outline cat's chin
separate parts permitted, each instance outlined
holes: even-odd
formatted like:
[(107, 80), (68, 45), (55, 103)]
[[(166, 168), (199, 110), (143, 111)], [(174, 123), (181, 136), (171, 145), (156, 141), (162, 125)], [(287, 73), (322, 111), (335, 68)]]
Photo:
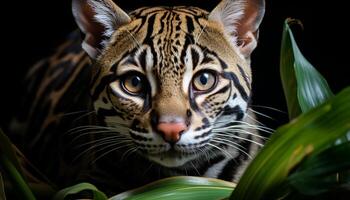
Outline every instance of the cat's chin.
[(147, 158), (152, 161), (157, 163), (165, 167), (171, 168), (180, 167), (184, 165), (188, 162), (196, 158), (199, 155), (197, 155), (193, 153), (182, 153), (174, 150), (171, 150), (157, 154), (151, 154), (147, 155)]

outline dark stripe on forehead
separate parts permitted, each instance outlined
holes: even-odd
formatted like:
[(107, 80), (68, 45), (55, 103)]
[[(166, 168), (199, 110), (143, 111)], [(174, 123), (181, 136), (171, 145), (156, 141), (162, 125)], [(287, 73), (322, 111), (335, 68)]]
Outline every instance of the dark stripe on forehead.
[(160, 20), (159, 20), (161, 24), (161, 27), (157, 33), (158, 34), (162, 33), (164, 31), (164, 27), (166, 26), (165, 22), (167, 21), (163, 20), (167, 17), (168, 13), (164, 13), (160, 18)]
[(192, 34), (194, 30), (194, 26), (193, 19), (191, 17), (187, 16), (186, 15), (187, 29), (187, 33), (192, 35)]
[(223, 71), (222, 76), (225, 78), (233, 81), (234, 85), (237, 89), (241, 95), (243, 100), (247, 102), (248, 102), (248, 96), (242, 85), (240, 84), (239, 80), (236, 75), (232, 72), (224, 72)]
[[(156, 14), (154, 14), (149, 17), (148, 18), (147, 23), (146, 21), (147, 25), (147, 34), (145, 38), (147, 41), (147, 39), (151, 40), (152, 33), (153, 33), (155, 18), (156, 18)], [(144, 42), (146, 42), (145, 40)]]

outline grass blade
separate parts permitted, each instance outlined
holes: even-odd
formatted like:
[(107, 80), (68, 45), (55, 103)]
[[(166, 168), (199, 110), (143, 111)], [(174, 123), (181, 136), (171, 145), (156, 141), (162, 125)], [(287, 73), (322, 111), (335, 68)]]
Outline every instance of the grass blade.
[(64, 200), (67, 196), (78, 194), (84, 191), (91, 191), (93, 195), (93, 200), (107, 200), (107, 196), (102, 192), (98, 190), (95, 186), (89, 183), (81, 183), (64, 189), (60, 191), (54, 196), (53, 200)]
[(263, 199), (269, 199), (278, 198), (287, 193), (288, 189), (283, 184), (292, 171), (299, 165), (301, 161), (311, 154), (319, 152), (334, 143), (336, 139), (345, 135), (350, 129), (350, 88), (347, 88), (339, 94), (323, 104), (317, 107), (310, 112), (303, 114), (299, 117), (288, 124), (281, 127), (275, 132), (262, 150), (248, 167), (233, 193), (230, 199), (248, 200)]

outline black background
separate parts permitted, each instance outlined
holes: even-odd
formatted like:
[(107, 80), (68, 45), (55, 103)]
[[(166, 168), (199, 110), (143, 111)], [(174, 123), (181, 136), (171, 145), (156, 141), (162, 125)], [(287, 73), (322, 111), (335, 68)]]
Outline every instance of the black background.
[[(266, 15), (261, 26), (259, 46), (253, 54), (252, 63), (254, 78), (254, 105), (269, 106), (285, 111), (286, 108), (279, 76), (279, 53), (283, 22), (286, 17), (300, 18), (304, 25), (304, 31), (296, 27), (295, 32), (298, 44), (306, 58), (325, 76), (334, 92), (338, 92), (350, 83), (348, 71), (349, 66), (348, 62), (349, 58), (348, 51), (349, 39), (348, 24), (348, 15), (350, 11), (346, 11), (345, 1), (336, 0), (330, 1), (308, 0), (266, 0)], [(1, 101), (0, 107), (1, 113), (1, 125), (6, 124), (13, 110), (17, 107), (22, 90), (21, 82), (27, 69), (39, 59), (52, 53), (57, 45), (61, 43), (68, 34), (76, 28), (71, 12), (71, 2), (59, 0), (38, 0), (34, 1), (4, 1), (1, 6), (1, 29), (2, 49), (1, 54), (0, 81)], [(131, 7), (135, 5), (158, 5), (183, 4), (179, 1), (169, 1), (132, 0), (124, 1), (120, 0), (118, 4), (123, 8)], [(272, 116), (275, 120), (267, 120), (268, 125), (273, 127), (287, 121), (287, 115), (261, 108), (255, 108), (258, 110)], [(181, 1), (188, 5), (195, 5), (211, 9), (217, 2), (212, 0), (198, 0), (196, 1)]]

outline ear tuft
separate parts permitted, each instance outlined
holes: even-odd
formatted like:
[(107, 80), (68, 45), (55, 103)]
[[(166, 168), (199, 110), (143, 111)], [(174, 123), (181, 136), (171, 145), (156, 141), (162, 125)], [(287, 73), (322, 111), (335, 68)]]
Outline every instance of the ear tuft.
[(95, 13), (94, 19), (98, 22), (104, 26), (105, 30), (103, 34), (103, 36), (104, 36), (108, 38), (122, 25), (127, 23), (131, 21), (130, 17), (122, 10), (112, 2), (111, 1), (97, 0), (88, 0), (88, 3), (91, 7)]
[(231, 39), (233, 43), (236, 43), (237, 37), (237, 25), (239, 22), (239, 20), (243, 18), (245, 6), (246, 3), (245, 0), (238, 0), (234, 1), (223, 1), (216, 7), (214, 9), (210, 14), (208, 18), (208, 19), (213, 21), (220, 22), (224, 27), (226, 32), (231, 36), (233, 36), (229, 38)]
[(208, 20), (215, 21), (223, 25), (225, 31), (228, 35), (233, 45), (237, 46), (241, 54), (246, 60), (250, 61), (250, 56), (252, 52), (257, 46), (258, 32), (259, 27), (265, 12), (265, 0), (222, 0), (214, 9), (209, 15)]
[(72, 10), (74, 18), (80, 29), (85, 35), (85, 38), (82, 44), (83, 49), (86, 51), (91, 58), (96, 59), (101, 52), (101, 50), (105, 47), (106, 43), (117, 29), (131, 21), (130, 17), (120, 8), (111, 0), (72, 0)]

